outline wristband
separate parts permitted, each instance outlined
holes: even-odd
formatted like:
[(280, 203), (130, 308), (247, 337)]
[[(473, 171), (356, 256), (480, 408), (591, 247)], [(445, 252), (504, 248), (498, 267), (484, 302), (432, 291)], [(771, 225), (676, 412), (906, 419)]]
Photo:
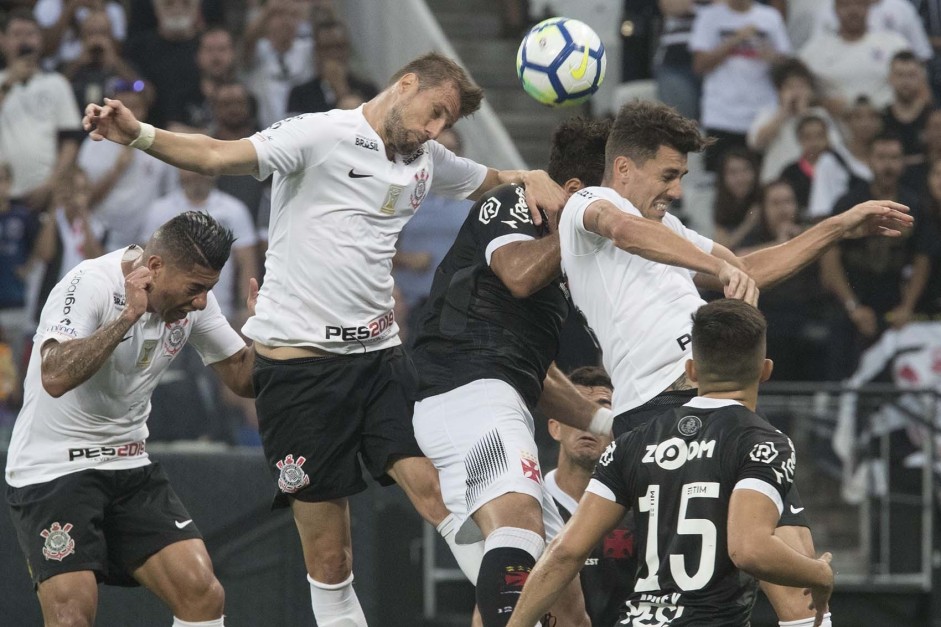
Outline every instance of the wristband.
[(588, 429), (589, 432), (596, 435), (610, 436), (612, 430), (614, 415), (611, 409), (602, 407), (597, 410), (592, 417)]
[(145, 123), (140, 123), (140, 130), (138, 135), (128, 146), (142, 150), (146, 150), (150, 148), (154, 142), (156, 130), (153, 125)]

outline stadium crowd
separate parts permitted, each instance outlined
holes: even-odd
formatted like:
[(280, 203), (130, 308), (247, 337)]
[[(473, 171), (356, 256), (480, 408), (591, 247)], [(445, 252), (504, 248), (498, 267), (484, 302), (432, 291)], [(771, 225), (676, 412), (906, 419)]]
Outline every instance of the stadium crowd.
[[(725, 1), (660, 0), (659, 4), (613, 0), (636, 25), (635, 34), (656, 32), (641, 55), (626, 37), (623, 77), (652, 76), (660, 99), (699, 121), (704, 131), (718, 140), (706, 153), (706, 166), (716, 176), (712, 217), (715, 240), (741, 254), (791, 239), (817, 221), (872, 196), (909, 204), (918, 224), (908, 237), (847, 242), (761, 299), (760, 307), (769, 320), (769, 353), (776, 358), (776, 380), (843, 380), (855, 370), (861, 353), (886, 330), (941, 317), (941, 186), (941, 111), (935, 108), (941, 85), (935, 50), (941, 43), (941, 3), (925, 0)], [(76, 262), (145, 239), (173, 213), (194, 209), (209, 212), (237, 235), (233, 255), (215, 292), (225, 315), (237, 329), (244, 321), (248, 276), (262, 276), (270, 189), (250, 176), (214, 178), (180, 172), (143, 153), (108, 142), (89, 142), (78, 126), (85, 103), (121, 99), (138, 118), (177, 131), (200, 132), (222, 139), (243, 138), (292, 114), (356, 107), (373, 96), (387, 77), (368, 75), (369, 59), (357, 59), (335, 0), (34, 0), (4, 3), (0, 83), (0, 435), (8, 433), (17, 411), (29, 340), (45, 295)], [(153, 439), (203, 438), (256, 444), (253, 404), (229, 395), (205, 374), (194, 354), (182, 355), (157, 391), (150, 425)], [(453, 240), (468, 206), (432, 196), (403, 233), (396, 258), (397, 314), (404, 330), (427, 296), (435, 268)], [(566, 2), (502, 0), (503, 36), (515, 38), (540, 16), (565, 12)], [(207, 420), (195, 423), (176, 410), (180, 406), (198, 407)], [(441, 141), (460, 152), (460, 126)]]

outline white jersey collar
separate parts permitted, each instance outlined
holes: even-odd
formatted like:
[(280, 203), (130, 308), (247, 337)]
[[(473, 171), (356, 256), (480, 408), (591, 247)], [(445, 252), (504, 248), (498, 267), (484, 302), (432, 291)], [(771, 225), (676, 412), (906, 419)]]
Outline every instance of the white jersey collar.
[(720, 399), (700, 396), (696, 396), (683, 406), (688, 407), (702, 409), (715, 409), (728, 406), (737, 405), (745, 406), (741, 402), (731, 399)]

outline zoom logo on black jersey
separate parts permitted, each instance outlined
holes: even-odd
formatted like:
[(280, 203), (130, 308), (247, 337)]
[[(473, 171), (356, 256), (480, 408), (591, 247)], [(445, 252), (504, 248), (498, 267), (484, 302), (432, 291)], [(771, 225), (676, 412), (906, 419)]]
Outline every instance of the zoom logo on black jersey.
[(710, 440), (706, 442), (693, 441), (688, 443), (682, 439), (673, 437), (656, 445), (647, 445), (645, 454), (642, 460), (643, 463), (654, 463), (666, 470), (674, 470), (679, 468), (689, 461), (704, 458), (712, 458), (715, 451), (716, 440)]

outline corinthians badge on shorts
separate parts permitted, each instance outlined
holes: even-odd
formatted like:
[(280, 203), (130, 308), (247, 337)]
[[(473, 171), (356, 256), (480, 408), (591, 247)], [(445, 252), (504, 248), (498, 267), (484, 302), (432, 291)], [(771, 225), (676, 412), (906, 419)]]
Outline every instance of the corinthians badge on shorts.
[(296, 463), (292, 454), (288, 454), (285, 459), (276, 463), (276, 466), (280, 471), (278, 482), (279, 489), (283, 492), (288, 493), (294, 493), (310, 483), (309, 475), (301, 468), (306, 461), (306, 457), (298, 456)]
[(45, 540), (42, 552), (44, 556), (47, 560), (52, 560), (61, 561), (66, 557), (74, 553), (75, 547), (75, 542), (68, 533), (74, 526), (70, 523), (61, 526), (59, 522), (53, 522), (49, 529), (45, 529), (39, 533)]

